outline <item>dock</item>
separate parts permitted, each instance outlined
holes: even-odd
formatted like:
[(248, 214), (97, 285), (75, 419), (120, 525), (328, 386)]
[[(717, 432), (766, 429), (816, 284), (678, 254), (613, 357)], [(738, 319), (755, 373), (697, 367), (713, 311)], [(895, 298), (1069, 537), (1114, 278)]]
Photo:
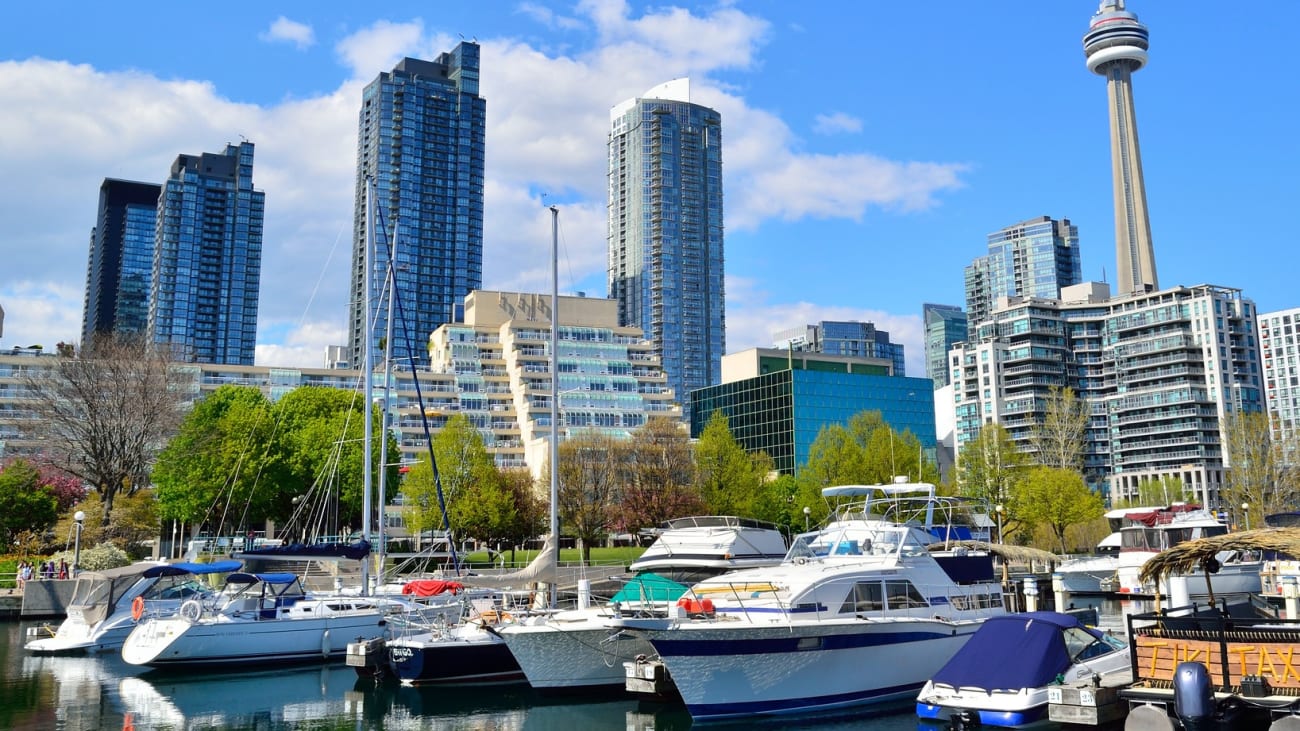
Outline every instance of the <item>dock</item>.
[(1120, 697), (1120, 691), (1133, 683), (1131, 672), (1110, 674), (1096, 682), (1081, 681), (1048, 688), (1048, 719), (1054, 722), (1084, 726), (1099, 726), (1112, 724), (1126, 717), (1128, 710), (1128, 702)]

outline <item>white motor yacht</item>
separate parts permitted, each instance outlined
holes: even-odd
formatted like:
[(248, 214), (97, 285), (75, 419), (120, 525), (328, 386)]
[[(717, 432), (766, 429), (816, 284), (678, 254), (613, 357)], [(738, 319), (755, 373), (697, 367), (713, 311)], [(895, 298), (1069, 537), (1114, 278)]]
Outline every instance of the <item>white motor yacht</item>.
[(1159, 553), (1186, 541), (1223, 535), (1228, 532), (1228, 527), (1212, 512), (1191, 504), (1176, 503), (1168, 507), (1147, 512), (1129, 512), (1125, 517), (1125, 525), (1120, 529), (1121, 541), (1117, 571), (1119, 594), (1130, 597), (1151, 597), (1158, 593), (1170, 598), (1170, 578), (1178, 580), (1179, 587), (1185, 586), (1189, 600), (1207, 600), (1212, 591), (1216, 597), (1258, 594), (1262, 586), (1260, 574), (1265, 562), (1259, 554), (1245, 551), (1225, 551), (1218, 556), (1210, 567), (1213, 585), (1207, 584), (1204, 570), (1170, 576), (1158, 586), (1153, 582), (1142, 582), (1139, 575), (1147, 561)]
[(961, 551), (946, 556), (929, 550), (936, 499), (933, 485), (897, 483), (889, 485), (831, 487), (823, 491), (828, 498), (853, 497), (853, 503), (838, 509), (824, 528), (798, 537), (781, 565), (726, 573), (695, 584), (670, 618), (617, 617), (611, 624), (648, 640), (666, 667), (692, 717), (699, 720), (755, 715), (813, 712), (914, 698), (917, 691), (969, 638), (987, 618), (1004, 614), (1002, 591), (995, 578), (991, 556)]
[(579, 608), (525, 617), (498, 630), (532, 686), (541, 691), (593, 690), (602, 687), (620, 689), (625, 685), (624, 663), (654, 652), (645, 638), (610, 627), (610, 621), (625, 615), (662, 617), (692, 582), (736, 569), (780, 564), (786, 553), (786, 542), (777, 525), (733, 516), (695, 516), (671, 520), (662, 525), (654, 543), (629, 567), (635, 574), (608, 604), (590, 604), (581, 596)]

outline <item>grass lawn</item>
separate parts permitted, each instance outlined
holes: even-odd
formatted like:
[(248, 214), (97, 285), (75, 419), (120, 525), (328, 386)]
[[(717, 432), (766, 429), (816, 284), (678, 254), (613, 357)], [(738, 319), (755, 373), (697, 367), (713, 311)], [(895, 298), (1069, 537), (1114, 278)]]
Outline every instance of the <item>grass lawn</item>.
[[(613, 548), (595, 547), (591, 550), (591, 565), (629, 564), (643, 553), (645, 549), (641, 547), (617, 547)], [(490, 566), (490, 560), (486, 551), (476, 551), (466, 555), (463, 559), (472, 565)], [(575, 564), (580, 562), (581, 558), (579, 549), (561, 549), (559, 557), (560, 564)], [(525, 565), (535, 558), (539, 551), (515, 551), (514, 556), (514, 565)], [(503, 555), (506, 561), (511, 561), (511, 553), (507, 550)]]

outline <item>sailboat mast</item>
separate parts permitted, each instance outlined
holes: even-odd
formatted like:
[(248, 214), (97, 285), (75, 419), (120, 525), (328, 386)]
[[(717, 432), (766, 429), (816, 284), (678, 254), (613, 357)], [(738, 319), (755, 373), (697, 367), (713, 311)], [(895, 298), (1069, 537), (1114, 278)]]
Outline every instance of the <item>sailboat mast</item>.
[(387, 459), (387, 442), (390, 408), (395, 396), (392, 375), (392, 351), (394, 319), (394, 305), (396, 282), (395, 266), (398, 224), (395, 218), (387, 259), (386, 275), (387, 303), (387, 314), (384, 356), (384, 405), (382, 411), (382, 431), (383, 437), (380, 442), (380, 468), (378, 480), (378, 504), (377, 569), (377, 583), (382, 585), (384, 579), (386, 543), (386, 507), (387, 501), (386, 488), (388, 468)]
[[(373, 350), (374, 312), (371, 308), (372, 301), (373, 257), (374, 240), (373, 179), (368, 179), (366, 189), (366, 214), (364, 264), (364, 298), (365, 326), (362, 340), (364, 344), (362, 362), (363, 392), (363, 511), (362, 533), (363, 539), (368, 545), (371, 537), (372, 504), (371, 499), (372, 475), (372, 456)], [(361, 563), (361, 595), (370, 596), (369, 562), (368, 555)]]
[[(558, 342), (558, 206), (551, 206), (552, 222), (552, 272), (550, 354), (551, 391), (552, 395), (550, 415), (551, 425), (550, 454), (550, 531), (558, 557), (560, 545), (558, 506), (559, 412)], [(550, 606), (555, 607), (558, 600), (556, 583), (552, 582), (550, 588)]]

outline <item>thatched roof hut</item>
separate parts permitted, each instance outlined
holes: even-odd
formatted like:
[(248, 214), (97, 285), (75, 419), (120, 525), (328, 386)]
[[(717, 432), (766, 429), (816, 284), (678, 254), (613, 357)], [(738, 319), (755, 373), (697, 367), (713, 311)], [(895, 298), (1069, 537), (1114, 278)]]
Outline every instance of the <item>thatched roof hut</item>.
[(1300, 558), (1300, 528), (1268, 528), (1256, 530), (1243, 531), (1183, 542), (1152, 557), (1143, 567), (1140, 577), (1142, 581), (1157, 581), (1172, 574), (1189, 573), (1197, 569), (1204, 570), (1206, 560), (1224, 551), (1257, 551), (1270, 552)]

